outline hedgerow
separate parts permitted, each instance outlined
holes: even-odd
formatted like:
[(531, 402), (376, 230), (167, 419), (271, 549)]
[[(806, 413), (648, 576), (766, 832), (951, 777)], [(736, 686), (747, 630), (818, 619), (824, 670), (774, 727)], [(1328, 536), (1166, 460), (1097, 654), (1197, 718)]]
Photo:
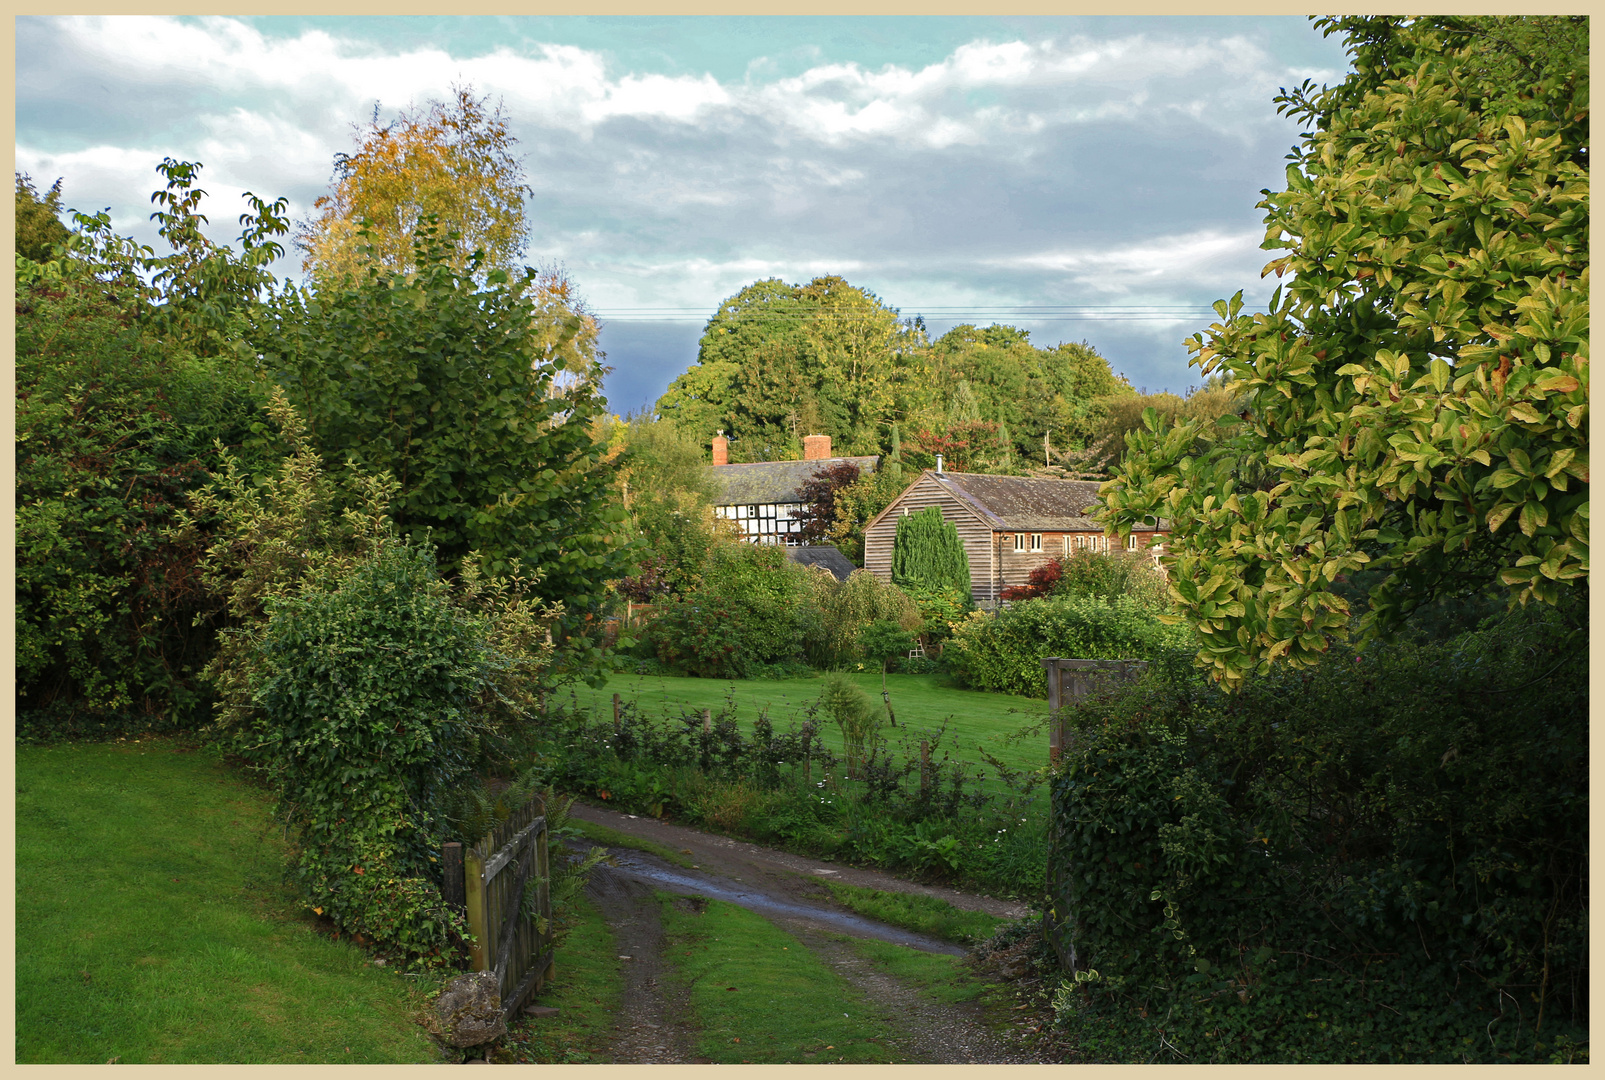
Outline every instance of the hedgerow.
[(1587, 1038), (1587, 631), (1556, 616), (1517, 615), (1445, 643), (1373, 645), (1360, 652), (1338, 652), (1313, 670), (1276, 670), (1224, 695), (1180, 653), (1155, 666), (1143, 683), (1071, 711), (1075, 744), (1052, 783), (1053, 840), (1050, 894), (1057, 946), (1073, 976), (1056, 999), (1060, 1014), (1090, 1059), (1158, 1061), (1570, 1061)]

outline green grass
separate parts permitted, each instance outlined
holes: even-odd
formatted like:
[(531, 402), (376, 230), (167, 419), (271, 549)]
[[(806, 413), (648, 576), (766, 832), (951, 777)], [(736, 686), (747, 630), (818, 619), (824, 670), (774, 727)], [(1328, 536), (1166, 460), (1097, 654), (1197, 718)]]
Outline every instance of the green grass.
[(607, 1063), (606, 1043), (610, 1040), (621, 1003), (623, 980), (615, 939), (600, 913), (582, 894), (576, 899), (574, 927), (560, 948), (556, 964), (556, 979), (541, 990), (533, 1003), (559, 1008), (557, 1016), (545, 1018), (522, 1017), (511, 1024), (504, 1044), (508, 1054), (496, 1053), (496, 1060), (517, 1063), (566, 1064)]
[(296, 907), (281, 878), (287, 852), (269, 815), (270, 797), (232, 774), (212, 752), (188, 752), (166, 739), (16, 749), (16, 1058), (18, 1062), (161, 1063), (198, 1062), (439, 1062), (440, 1052), (410, 1017), (423, 1007), (423, 982), (371, 965), (369, 955), (347, 943), (330, 941)]
[[(1007, 743), (1002, 737), (1046, 716), (1045, 700), (954, 688), (946, 675), (887, 675), (887, 684), (899, 728), (882, 728), (896, 750), (898, 735), (906, 729), (933, 730), (948, 720), (943, 745), (957, 759), (979, 763), (978, 744), (1013, 769), (1037, 769), (1048, 764), (1047, 732)], [(783, 731), (794, 717), (800, 724), (804, 709), (819, 698), (821, 679), (724, 681), (684, 677), (613, 674), (602, 688), (576, 687), (573, 693), (580, 706), (600, 717), (611, 717), (611, 695), (618, 692), (625, 703), (634, 701), (645, 716), (678, 715), (682, 710), (719, 709), (733, 697), (741, 724), (748, 730), (765, 707), (776, 729)], [(879, 704), (882, 677), (876, 672), (850, 676)], [(823, 724), (822, 735), (834, 752), (843, 753), (841, 737), (834, 724)]]
[(859, 914), (952, 943), (967, 945), (991, 936), (1004, 920), (984, 913), (960, 909), (939, 898), (920, 894), (884, 891), (827, 880), (826, 885), (840, 902)]
[(666, 953), (700, 1030), (698, 1054), (717, 1063), (887, 1063), (897, 1060), (886, 1042), (892, 1032), (884, 1019), (848, 984), (791, 935), (744, 908), (712, 899), (699, 914), (670, 897), (662, 896), (663, 916), (667, 940)]
[(921, 993), (945, 1005), (979, 1000), (992, 985), (975, 977), (962, 958), (945, 954), (934, 954), (881, 941), (837, 936), (885, 971), (902, 981), (912, 985)]
[(582, 820), (576, 817), (569, 817), (568, 825), (576, 829), (588, 840), (609, 848), (628, 848), (652, 854), (682, 868), (694, 869), (693, 861), (679, 851), (652, 840), (630, 836), (607, 826)]

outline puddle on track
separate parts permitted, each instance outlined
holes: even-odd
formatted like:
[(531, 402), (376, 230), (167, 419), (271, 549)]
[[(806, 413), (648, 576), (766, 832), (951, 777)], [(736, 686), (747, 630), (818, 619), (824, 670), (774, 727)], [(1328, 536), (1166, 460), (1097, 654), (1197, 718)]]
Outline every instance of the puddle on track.
[(962, 956), (966, 951), (961, 947), (847, 912), (783, 900), (723, 878), (670, 867), (637, 853), (615, 850), (616, 871), (680, 891), (736, 904), (758, 913), (821, 923), (852, 936), (875, 939), (928, 952)]

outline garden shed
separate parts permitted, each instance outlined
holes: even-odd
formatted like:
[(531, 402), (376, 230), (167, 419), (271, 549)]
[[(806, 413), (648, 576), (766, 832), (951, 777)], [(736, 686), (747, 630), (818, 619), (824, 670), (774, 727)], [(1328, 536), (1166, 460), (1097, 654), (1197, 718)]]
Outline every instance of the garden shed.
[[(1049, 559), (1083, 549), (1106, 551), (1116, 542), (1091, 515), (1098, 496), (1099, 482), (963, 473), (925, 471), (871, 522), (865, 529), (865, 568), (889, 582), (897, 518), (935, 505), (956, 528), (970, 562), (972, 600), (993, 606), (1006, 588), (1024, 585), (1031, 571)], [(1131, 550), (1149, 550), (1157, 557), (1162, 551), (1163, 527), (1134, 530), (1125, 547)]]

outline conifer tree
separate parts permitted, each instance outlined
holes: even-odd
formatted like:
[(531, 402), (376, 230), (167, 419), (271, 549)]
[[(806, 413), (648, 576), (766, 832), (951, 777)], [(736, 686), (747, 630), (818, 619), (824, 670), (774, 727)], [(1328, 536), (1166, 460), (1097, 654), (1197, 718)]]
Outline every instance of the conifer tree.
[(968, 594), (970, 582), (969, 562), (955, 526), (944, 518), (939, 508), (933, 506), (899, 519), (895, 536), (892, 560), (892, 576), (894, 584), (932, 588), (955, 587)]

